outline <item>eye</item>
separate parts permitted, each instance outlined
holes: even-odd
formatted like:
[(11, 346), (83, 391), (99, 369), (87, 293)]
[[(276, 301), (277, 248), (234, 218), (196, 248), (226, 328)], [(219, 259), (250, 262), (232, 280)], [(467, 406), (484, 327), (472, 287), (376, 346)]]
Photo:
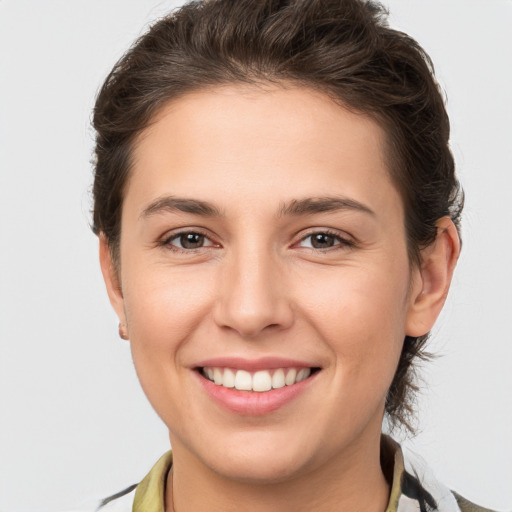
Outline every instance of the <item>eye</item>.
[(315, 249), (328, 249), (343, 246), (352, 246), (353, 242), (344, 238), (337, 234), (326, 231), (312, 233), (301, 239), (298, 246), (305, 247)]
[(170, 246), (170, 248), (177, 250), (190, 250), (199, 249), (205, 247), (209, 247), (214, 245), (212, 241), (202, 233), (196, 232), (183, 232), (174, 234), (168, 238), (163, 242), (163, 245)]

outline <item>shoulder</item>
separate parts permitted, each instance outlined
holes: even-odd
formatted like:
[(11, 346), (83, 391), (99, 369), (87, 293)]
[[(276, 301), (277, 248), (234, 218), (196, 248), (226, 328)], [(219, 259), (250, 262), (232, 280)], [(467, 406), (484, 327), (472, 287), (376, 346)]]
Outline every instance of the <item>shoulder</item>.
[(149, 472), (140, 483), (131, 486), (113, 495), (102, 500), (97, 507), (95, 512), (133, 512), (131, 511), (146, 512), (149, 510), (156, 511), (165, 511), (165, 489), (167, 477), (172, 465), (172, 452), (168, 450), (154, 465)]
[(477, 505), (473, 503), (461, 496), (456, 492), (452, 491), (455, 498), (461, 511), (462, 512), (493, 512), (491, 509), (485, 508)]
[(417, 454), (409, 450), (405, 449), (403, 454), (404, 458), (404, 470), (402, 480), (402, 492), (404, 497), (416, 499), (421, 505), (419, 510), (433, 510), (441, 512), (493, 512), (492, 510), (475, 504), (445, 486), (435, 478), (432, 472), (423, 459)]
[(133, 503), (137, 487), (137, 484), (136, 484), (129, 487), (124, 490), (102, 500), (97, 508), (97, 512), (132, 512)]
[(133, 504), (138, 484), (135, 484), (113, 495), (100, 500), (96, 499), (87, 499), (77, 508), (71, 509), (73, 510), (68, 509), (64, 512), (132, 512), (133, 508)]

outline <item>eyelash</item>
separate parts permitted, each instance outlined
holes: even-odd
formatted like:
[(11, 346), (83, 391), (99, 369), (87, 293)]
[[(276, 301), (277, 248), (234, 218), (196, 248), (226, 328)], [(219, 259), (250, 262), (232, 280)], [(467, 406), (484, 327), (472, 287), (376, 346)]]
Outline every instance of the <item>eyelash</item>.
[(356, 242), (342, 236), (337, 232), (327, 229), (321, 229), (323, 230), (314, 231), (309, 233), (305, 236), (301, 238), (299, 242), (303, 242), (308, 239), (316, 235), (326, 235), (333, 238), (337, 242), (334, 246), (322, 249), (321, 248), (307, 247), (307, 249), (310, 249), (316, 252), (326, 252), (332, 250), (354, 247)]
[[(194, 253), (202, 249), (206, 249), (218, 247), (209, 237), (207, 234), (199, 230), (186, 230), (182, 231), (176, 232), (164, 238), (158, 245), (166, 248), (174, 252), (183, 253)], [(304, 247), (305, 248), (317, 252), (325, 252), (338, 249), (354, 247), (356, 242), (343, 237), (337, 232), (327, 229), (322, 229), (324, 230), (313, 231), (301, 238), (294, 246), (316, 235), (325, 235), (333, 238), (336, 244), (331, 247), (324, 248)], [(210, 241), (210, 245), (189, 249), (182, 248), (172, 244), (171, 242), (185, 235), (199, 235)]]
[[(202, 249), (207, 249), (215, 246), (218, 244), (213, 243), (207, 234), (197, 229), (195, 230), (185, 230), (173, 233), (169, 236), (166, 236), (158, 245), (166, 248), (174, 252), (183, 253), (194, 253)], [(185, 235), (199, 235), (210, 241), (211, 245), (196, 248), (192, 249), (187, 249), (175, 246), (171, 242), (178, 239)]]

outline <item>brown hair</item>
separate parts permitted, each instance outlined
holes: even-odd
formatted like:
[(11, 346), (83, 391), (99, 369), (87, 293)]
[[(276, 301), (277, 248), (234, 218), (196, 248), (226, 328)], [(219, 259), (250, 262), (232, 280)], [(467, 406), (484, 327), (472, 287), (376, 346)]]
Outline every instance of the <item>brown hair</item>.
[[(93, 124), (96, 132), (93, 226), (95, 234), (103, 233), (108, 240), (115, 264), (119, 265), (119, 244), (123, 195), (129, 178), (131, 150), (135, 138), (151, 121), (156, 112), (167, 102), (191, 91), (229, 83), (292, 83), (324, 92), (345, 107), (368, 115), (380, 124), (387, 136), (389, 170), (404, 202), (410, 262), (417, 266), (421, 261), (421, 249), (434, 242), (437, 232), (436, 221), (448, 214), (458, 227), (464, 197), (455, 176), (453, 158), (449, 148), (449, 122), (430, 58), (414, 39), (387, 26), (385, 9), (376, 2), (360, 0), (207, 0), (188, 4), (155, 23), (116, 64), (106, 79), (98, 95), (94, 111)], [(392, 425), (403, 424), (411, 430), (412, 407), (416, 389), (413, 362), (419, 357), (425, 358), (426, 335), (418, 338), (406, 337), (396, 374), (387, 396), (386, 411)]]

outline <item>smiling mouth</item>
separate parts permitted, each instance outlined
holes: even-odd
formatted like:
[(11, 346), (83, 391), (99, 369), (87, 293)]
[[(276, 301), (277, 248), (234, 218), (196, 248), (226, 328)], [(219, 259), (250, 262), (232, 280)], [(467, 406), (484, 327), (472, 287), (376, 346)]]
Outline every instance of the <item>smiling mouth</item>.
[(310, 378), (314, 373), (318, 372), (321, 368), (309, 367), (300, 367), (279, 368), (268, 370), (259, 370), (254, 372), (238, 369), (218, 367), (200, 367), (198, 370), (201, 376), (218, 385), (227, 388), (241, 391), (256, 392), (260, 393), (293, 385)]

